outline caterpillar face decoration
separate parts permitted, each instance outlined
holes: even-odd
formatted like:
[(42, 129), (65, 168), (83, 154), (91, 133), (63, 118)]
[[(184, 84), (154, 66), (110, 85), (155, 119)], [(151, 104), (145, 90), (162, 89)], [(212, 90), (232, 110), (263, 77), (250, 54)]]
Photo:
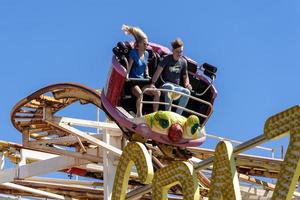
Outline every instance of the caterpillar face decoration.
[(200, 127), (200, 122), (198, 116), (192, 115), (187, 118), (180, 115), (176, 113), (168, 111), (159, 111), (143, 116), (143, 124), (147, 126), (150, 130), (146, 132), (144, 127), (142, 132), (146, 133), (142, 135), (146, 138), (151, 139), (162, 143), (174, 146), (197, 146), (203, 143), (205, 139), (205, 129)]

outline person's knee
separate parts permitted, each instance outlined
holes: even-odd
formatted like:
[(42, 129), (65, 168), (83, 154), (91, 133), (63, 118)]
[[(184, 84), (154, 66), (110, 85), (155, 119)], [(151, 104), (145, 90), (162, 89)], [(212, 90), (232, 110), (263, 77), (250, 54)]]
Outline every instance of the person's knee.
[(188, 95), (190, 95), (191, 94), (190, 89), (189, 91), (186, 87), (185, 89), (184, 87), (183, 92), (184, 93)]
[(165, 84), (161, 87), (164, 89), (174, 90), (174, 87), (170, 84)]
[(140, 89), (139, 86), (135, 85), (131, 88), (132, 93), (133, 92), (135, 92), (139, 90)]
[(190, 95), (191, 95), (191, 91), (187, 89), (187, 94)]
[(142, 96), (137, 94), (136, 97), (137, 101), (140, 101), (142, 98)]
[(155, 91), (154, 94), (154, 96), (159, 97), (161, 96), (161, 92), (159, 91)]
[(137, 97), (138, 99), (142, 94), (142, 93), (141, 89), (137, 86), (138, 87), (134, 87), (132, 90), (133, 95)]
[[(173, 91), (175, 90), (174, 86), (170, 84), (165, 84), (161, 87), (164, 89), (170, 90)], [(169, 99), (170, 97), (169, 96), (169, 92), (165, 91), (163, 93), (165, 97), (165, 98)]]
[(160, 97), (161, 93), (159, 90), (154, 90), (150, 92), (149, 95), (156, 97)]

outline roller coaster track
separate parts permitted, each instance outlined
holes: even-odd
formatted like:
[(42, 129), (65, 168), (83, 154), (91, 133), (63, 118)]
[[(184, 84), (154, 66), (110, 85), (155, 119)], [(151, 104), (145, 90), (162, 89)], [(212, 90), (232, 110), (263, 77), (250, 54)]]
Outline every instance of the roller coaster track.
[(61, 83), (48, 86), (37, 91), (17, 103), (12, 110), (11, 115), (11, 120), (15, 128), (19, 130), (21, 133), (26, 134), (32, 138), (36, 140), (47, 137), (47, 136), (58, 137), (67, 135), (61, 130), (47, 122), (46, 118), (48, 119), (54, 116), (55, 113), (63, 109), (77, 101), (83, 104), (88, 103), (92, 103), (97, 106), (101, 108), (101, 103), (100, 94), (94, 90), (85, 86), (79, 84)]
[[(77, 102), (84, 104), (90, 103), (101, 109), (101, 100), (100, 93), (93, 89), (80, 84), (70, 83), (60, 83), (47, 86), (35, 92), (18, 102), (11, 111), (11, 120), (15, 128), (23, 134), (23, 145), (11, 144), (9, 146), (19, 149), (32, 149), (45, 152), (82, 159), (94, 163), (103, 162), (99, 154), (88, 150), (100, 147), (110, 151), (118, 157), (122, 152), (120, 149), (102, 142), (100, 138), (78, 130), (73, 128), (68, 123), (64, 123), (61, 117), (56, 116), (56, 113)], [(248, 155), (237, 155), (245, 150), (260, 144), (267, 140), (261, 135), (238, 146), (233, 150), (236, 155), (237, 170), (243, 174), (268, 177), (276, 177), (280, 169), (279, 167), (282, 160)], [(207, 168), (212, 164), (214, 152), (213, 150), (198, 148), (189, 148), (198, 159), (205, 159), (201, 162), (195, 164), (195, 169), (199, 170)], [(134, 198), (150, 191), (152, 186), (144, 186), (138, 190), (134, 190), (127, 195), (129, 199)], [(122, 132), (115, 124), (109, 123), (103, 123), (104, 129), (109, 130), (121, 134)], [(168, 163), (158, 157), (161, 163)], [(199, 180), (206, 178), (200, 175)], [(57, 148), (59, 146), (68, 148)], [(69, 148), (73, 148), (70, 152)], [(157, 148), (155, 151), (159, 151)]]
[[(11, 120), (16, 129), (23, 133), (23, 145), (26, 147), (32, 147), (39, 148), (43, 146), (41, 150), (47, 151), (51, 148), (51, 153), (55, 153), (55, 151), (59, 154), (64, 151), (58, 149), (54, 149), (53, 145), (57, 144), (62, 146), (66, 146), (75, 148), (79, 148), (86, 153), (86, 149), (93, 145), (98, 145), (110, 150), (117, 155), (121, 155), (121, 151), (116, 148), (107, 145), (100, 140), (83, 132), (77, 131), (66, 124), (60, 123), (60, 118), (55, 116), (55, 113), (78, 101), (82, 104), (91, 103), (100, 108), (101, 108), (101, 101), (100, 94), (95, 90), (79, 84), (69, 83), (61, 83), (48, 86), (37, 91), (18, 102), (12, 110), (11, 115)], [(95, 162), (99, 161), (96, 157), (92, 157), (87, 154), (84, 158)], [(69, 152), (70, 155), (82, 157), (78, 154)], [(73, 140), (67, 136), (74, 135)], [(50, 141), (48, 143), (44, 141)]]

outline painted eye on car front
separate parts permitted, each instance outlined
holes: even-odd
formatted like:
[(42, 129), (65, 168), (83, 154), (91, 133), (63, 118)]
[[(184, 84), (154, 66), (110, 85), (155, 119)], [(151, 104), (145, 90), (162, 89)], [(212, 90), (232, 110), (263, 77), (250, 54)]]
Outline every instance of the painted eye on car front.
[(196, 132), (197, 134), (198, 127), (199, 129), (199, 124), (197, 123), (195, 124), (191, 127), (191, 133), (193, 136)]
[(159, 123), (161, 127), (165, 129), (169, 127), (169, 120), (165, 119), (159, 119)]
[(155, 121), (157, 121), (159, 125), (162, 129), (166, 129), (170, 127), (171, 124), (170, 119), (167, 113), (160, 111), (158, 111), (154, 116)]
[(187, 119), (184, 125), (184, 134), (183, 138), (188, 139), (195, 139), (199, 137), (200, 135), (200, 121), (198, 117), (194, 115), (190, 115)]

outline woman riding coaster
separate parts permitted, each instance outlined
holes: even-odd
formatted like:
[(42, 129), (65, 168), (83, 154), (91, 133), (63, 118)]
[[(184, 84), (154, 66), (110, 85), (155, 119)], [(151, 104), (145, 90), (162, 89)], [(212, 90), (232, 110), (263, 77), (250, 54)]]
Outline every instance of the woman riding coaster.
[[(146, 78), (150, 79), (148, 69), (148, 59), (149, 55), (146, 50), (148, 46), (148, 37), (140, 28), (126, 25), (122, 25), (122, 30), (127, 34), (131, 34), (135, 38), (134, 49), (131, 50), (129, 54), (129, 59), (127, 71), (127, 79), (134, 78), (139, 78), (143, 79)], [(136, 105), (137, 112), (136, 115), (138, 117), (142, 116), (142, 109), (141, 105), (142, 91), (146, 88), (156, 88), (152, 85), (145, 85), (142, 89), (137, 85), (132, 85), (130, 89), (132, 94), (137, 98)], [(144, 92), (147, 94), (154, 97), (154, 102), (158, 102), (160, 98), (160, 91), (154, 90)], [(157, 111), (159, 104), (153, 103), (153, 112)]]

